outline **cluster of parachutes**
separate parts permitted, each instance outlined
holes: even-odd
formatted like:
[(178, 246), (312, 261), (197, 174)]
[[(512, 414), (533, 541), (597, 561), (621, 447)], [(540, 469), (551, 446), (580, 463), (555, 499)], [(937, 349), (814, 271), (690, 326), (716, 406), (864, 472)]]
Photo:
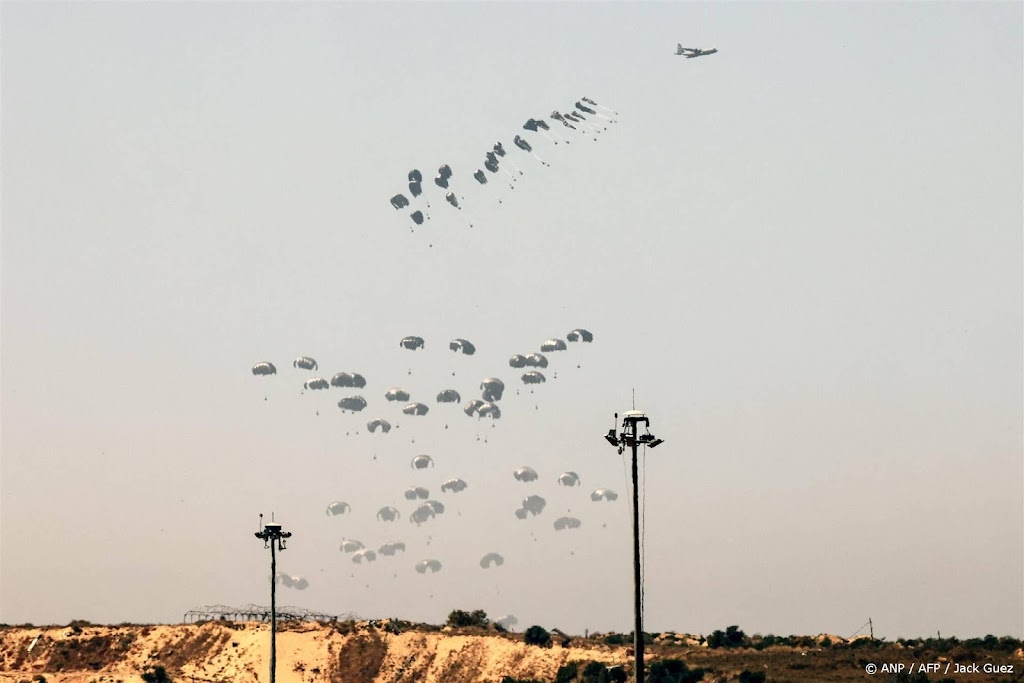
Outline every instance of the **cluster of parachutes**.
[[(504, 395), (505, 383), (499, 377), (487, 376), (479, 382), (480, 397), (470, 399), (463, 403), (463, 394), (456, 388), (442, 388), (433, 399), (438, 404), (462, 404), (462, 410), (467, 416), (495, 420), (501, 419), (502, 411), (498, 404)], [(543, 384), (548, 380), (543, 371), (550, 364), (545, 354), (567, 350), (567, 341), (591, 343), (594, 335), (586, 329), (577, 328), (566, 334), (566, 339), (556, 338), (549, 339), (540, 344), (540, 351), (514, 355), (509, 358), (509, 366), (514, 369), (532, 368), (521, 374), (520, 381), (525, 385)], [(308, 378), (302, 383), (303, 391), (320, 392), (331, 388), (352, 389), (366, 389), (367, 379), (361, 373), (344, 371), (334, 374), (330, 380), (320, 376)], [(425, 416), (431, 411), (427, 403), (412, 400), (411, 394), (401, 386), (392, 386), (384, 392), (385, 402), (402, 404), (401, 413), (410, 416)], [(336, 403), (343, 412), (361, 413), (370, 404), (361, 393), (342, 397)], [(467, 339), (457, 338), (449, 342), (449, 350), (460, 355), (473, 356), (477, 347)], [(365, 424), (370, 433), (388, 434), (394, 425), (386, 418), (376, 416)], [(400, 339), (399, 348), (416, 352), (426, 347), (426, 341), (420, 336), (411, 335)], [(253, 376), (264, 377), (278, 374), (276, 367), (272, 362), (264, 361), (255, 364), (251, 369)], [(309, 356), (301, 356), (293, 361), (293, 368), (316, 372), (319, 368), (317, 361)]]
[[(430, 498), (430, 490), (423, 486), (411, 486), (404, 491), (404, 498), (414, 504), (408, 515), (409, 521), (418, 527), (445, 513), (446, 507), (439, 501)], [(405, 553), (407, 544), (403, 541), (388, 541), (379, 546), (376, 551), (367, 547), (359, 540), (344, 538), (339, 547), (341, 552), (350, 556), (353, 563), (360, 564), (376, 561), (378, 556), (391, 557)], [(514, 515), (519, 519), (542, 515), (548, 502), (538, 494), (530, 494), (525, 497)], [(562, 516), (553, 520), (552, 527), (557, 532), (578, 529), (583, 525), (578, 517)], [(435, 558), (428, 558), (416, 562), (413, 566), (416, 572), (423, 574), (440, 572), (443, 566), (441, 561)], [(540, 477), (534, 468), (523, 465), (512, 472), (513, 478), (519, 482), (529, 484), (537, 481)], [(450, 478), (440, 485), (440, 491), (445, 494), (457, 494), (469, 488), (467, 482), (460, 478)], [(383, 506), (376, 513), (376, 519), (383, 523), (398, 522), (402, 517), (401, 511), (392, 506)], [(497, 552), (489, 552), (479, 559), (480, 568), (487, 569), (503, 566), (506, 557)], [(327, 516), (342, 516), (351, 514), (352, 508), (346, 501), (334, 501), (326, 507)], [(593, 502), (613, 502), (619, 497), (613, 490), (606, 488), (597, 488), (589, 495)], [(566, 470), (557, 477), (558, 484), (563, 487), (579, 487), (582, 481), (576, 472)], [(435, 467), (434, 458), (422, 453), (411, 460), (410, 467), (415, 470), (425, 470)]]
[[(522, 128), (541, 137), (555, 145), (563, 143), (568, 145), (577, 134), (597, 140), (597, 134), (607, 129), (607, 124), (616, 122), (616, 112), (600, 105), (591, 99), (584, 97), (576, 101), (572, 109), (564, 114), (556, 109), (549, 114), (551, 121), (562, 126), (564, 137), (554, 130), (543, 117), (527, 119)], [(482, 166), (470, 174), (479, 186), (485, 186), (501, 172), (510, 189), (514, 189), (518, 175), (524, 175), (522, 171), (509, 156), (503, 143), (499, 141), (483, 154)], [(416, 168), (407, 174), (409, 198), (401, 192), (390, 197), (390, 205), (397, 210), (413, 209), (409, 215), (414, 225), (419, 226), (429, 219), (430, 202), (423, 194), (423, 174)], [(461, 195), (456, 195), (453, 183), (454, 173), (449, 164), (445, 163), (438, 168), (433, 184), (443, 192), (445, 202), (461, 212), (460, 200), (466, 199)], [(514, 146), (544, 166), (551, 166), (534, 151), (533, 144), (517, 133), (512, 140)], [(499, 195), (498, 202), (504, 201)], [(468, 226), (473, 227), (471, 220)]]
[[(427, 525), (447, 512), (445, 504), (431, 496), (431, 490), (421, 482), (402, 490), (401, 495), (408, 505), (404, 510), (392, 505), (383, 505), (375, 511), (377, 523), (392, 525), (404, 519), (417, 527)], [(546, 382), (545, 372), (550, 366), (548, 355), (566, 351), (571, 343), (592, 343), (595, 336), (588, 330), (576, 327), (563, 338), (551, 338), (540, 343), (537, 351), (513, 355), (507, 360), (510, 368), (524, 371), (519, 378), (524, 385), (534, 385)], [(506, 392), (506, 384), (500, 377), (486, 376), (477, 385), (478, 395), (463, 402), (463, 394), (455, 388), (443, 388), (435, 395), (436, 404), (460, 404), (465, 415), (498, 420), (502, 414), (500, 406)], [(406, 554), (405, 540), (389, 540), (370, 548), (359, 540), (344, 538), (338, 548), (356, 564), (362, 565)], [(369, 383), (361, 373), (345, 371), (334, 374), (330, 380), (318, 376), (304, 379), (303, 391), (317, 392), (335, 388), (347, 390), (368, 388)], [(404, 415), (423, 416), (431, 412), (428, 404), (413, 401), (410, 392), (400, 386), (393, 386), (382, 392), (386, 404), (399, 404)], [(541, 495), (532, 492), (524, 496), (519, 507), (511, 512), (520, 520), (543, 515), (548, 503)], [(343, 396), (337, 403), (342, 412), (359, 413), (370, 404), (361, 393)], [(443, 480), (439, 487), (441, 497), (456, 495), (467, 490), (470, 484), (462, 478), (452, 477)], [(580, 528), (583, 523), (578, 517), (560, 516), (550, 522), (554, 532), (565, 532)], [(478, 351), (472, 342), (462, 337), (449, 341), (449, 351), (464, 356), (473, 356)], [(339, 500), (326, 505), (326, 515), (330, 517), (351, 517), (354, 510), (347, 501)], [(441, 572), (443, 565), (440, 558), (424, 558), (412, 565), (416, 572), (423, 574)], [(529, 485), (539, 480), (540, 476), (531, 466), (521, 466), (511, 473), (515, 481)], [(426, 350), (426, 339), (410, 334), (399, 341), (399, 348), (413, 352)], [(491, 551), (480, 558), (479, 566), (484, 569), (500, 568), (506, 560), (502, 553)], [(411, 458), (410, 467), (414, 472), (433, 469), (436, 463), (431, 455), (421, 454)], [(394, 427), (390, 421), (381, 416), (366, 422), (368, 432), (387, 434)], [(301, 356), (292, 361), (293, 368), (311, 373), (320, 370), (317, 361), (309, 356)], [(567, 471), (558, 475), (557, 482), (562, 487), (580, 487), (582, 478), (575, 472)], [(282, 574), (276, 578), (283, 586), (301, 590), (308, 586), (308, 580)], [(263, 361), (252, 366), (253, 375), (259, 377), (277, 375), (274, 363)], [(590, 495), (592, 501), (614, 502), (618, 495), (608, 488), (597, 488)]]

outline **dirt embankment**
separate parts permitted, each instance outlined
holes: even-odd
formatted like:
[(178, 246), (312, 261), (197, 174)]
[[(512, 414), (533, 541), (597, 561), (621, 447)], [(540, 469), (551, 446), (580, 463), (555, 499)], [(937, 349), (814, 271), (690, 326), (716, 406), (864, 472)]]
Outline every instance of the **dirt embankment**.
[[(280, 625), (277, 640), (277, 680), (281, 683), (500, 683), (505, 678), (553, 682), (561, 667), (575, 663), (580, 674), (571, 680), (592, 680), (583, 673), (589, 661), (632, 670), (632, 649), (629, 644), (607, 645), (613, 638), (575, 638), (565, 647), (559, 637), (552, 648), (526, 646), (522, 635), (477, 629), (456, 630), (394, 621), (351, 623), (288, 622)], [(0, 627), (0, 683), (30, 683), (44, 678), (47, 683), (143, 683), (143, 674), (160, 665), (176, 683), (268, 683), (270, 636), (268, 624), (218, 621), (200, 624), (96, 626), (79, 622), (65, 627)], [(787, 637), (785, 646), (756, 636), (738, 647), (709, 648), (706, 639), (685, 634), (658, 634), (648, 648), (647, 667), (689, 667), (688, 680), (721, 683), (763, 679), (771, 683), (813, 683), (869, 680), (879, 683), (917, 682), (1000, 683), (1024, 681), (1024, 654), (1019, 641), (1002, 642), (892, 643), (858, 638), (848, 641), (837, 636)], [(893, 674), (892, 665), (942, 664), (938, 671)], [(943, 675), (958, 665), (978, 665), (978, 672)], [(872, 676), (866, 673), (870, 664), (889, 666)]]
[[(559, 667), (570, 661), (598, 661), (614, 664), (626, 663), (626, 649), (595, 644), (591, 647), (545, 648), (526, 646), (520, 634), (480, 633), (465, 635), (437, 630), (403, 630), (388, 622), (364, 623), (352, 624), (280, 623), (277, 638), (277, 680), (281, 683), (387, 683), (500, 682), (503, 677), (553, 679)], [(162, 665), (173, 680), (225, 683), (267, 683), (270, 654), (269, 624), (262, 623), (210, 622), (196, 625), (25, 627), (0, 629), (0, 683), (19, 683), (43, 675), (48, 683), (135, 683), (143, 681), (142, 673)]]

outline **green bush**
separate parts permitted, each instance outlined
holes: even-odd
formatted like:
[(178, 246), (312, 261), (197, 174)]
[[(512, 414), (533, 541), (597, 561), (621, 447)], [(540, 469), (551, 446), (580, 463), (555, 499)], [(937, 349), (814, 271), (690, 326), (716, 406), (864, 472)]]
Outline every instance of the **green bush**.
[(739, 677), (739, 683), (765, 683), (766, 679), (766, 674), (763, 672), (752, 672), (748, 670), (744, 670)]
[(141, 675), (142, 680), (146, 683), (171, 683), (171, 679), (163, 666), (159, 666), (148, 667)]
[(570, 662), (560, 667), (557, 672), (554, 683), (573, 683), (576, 679), (578, 672), (578, 668), (576, 662)]
[(599, 662), (591, 661), (584, 668), (582, 675), (582, 683), (606, 683), (600, 679), (603, 673), (605, 678), (607, 678), (607, 669), (605, 665)]
[(745, 637), (742, 631), (739, 630), (737, 626), (729, 626), (725, 632), (718, 630), (714, 631), (707, 637), (708, 647), (713, 649), (720, 648), (730, 648), (739, 646), (743, 644)]
[(529, 645), (534, 645), (542, 647), (552, 647), (552, 641), (549, 632), (539, 625), (533, 625), (524, 632), (524, 642)]
[(651, 683), (696, 683), (703, 680), (706, 670), (700, 668), (690, 670), (683, 660), (667, 659), (654, 662), (651, 666), (647, 680)]
[(614, 633), (610, 633), (604, 636), (604, 643), (608, 645), (623, 645), (627, 642), (626, 637), (622, 634)]
[(476, 610), (469, 612), (458, 610), (454, 610), (449, 615), (447, 621), (447, 625), (453, 627), (486, 627), (489, 623), (486, 613), (482, 610)]

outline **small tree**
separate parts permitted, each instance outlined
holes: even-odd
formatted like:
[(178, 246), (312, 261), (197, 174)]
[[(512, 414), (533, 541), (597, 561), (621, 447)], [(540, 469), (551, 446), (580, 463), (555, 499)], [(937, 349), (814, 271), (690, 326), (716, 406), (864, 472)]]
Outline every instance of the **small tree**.
[(736, 626), (728, 626), (725, 632), (716, 629), (707, 639), (708, 647), (713, 649), (721, 647), (729, 648), (742, 646), (746, 639), (745, 633)]
[(486, 627), (489, 623), (486, 613), (482, 610), (475, 610), (471, 612), (467, 612), (462, 610), (454, 610), (448, 615), (447, 625), (454, 627), (470, 627), (474, 626), (481, 627)]
[(667, 659), (654, 662), (650, 668), (649, 683), (696, 683), (703, 680), (706, 670), (701, 668), (690, 670), (683, 660), (674, 659)]
[(548, 631), (539, 625), (533, 625), (524, 632), (524, 642), (529, 645), (534, 645), (542, 647), (552, 647), (552, 642), (551, 637)]
[(163, 666), (156, 665), (158, 666), (148, 667), (141, 675), (142, 680), (146, 683), (171, 683), (171, 679)]
[(572, 683), (577, 679), (578, 669), (576, 662), (569, 662), (559, 668), (553, 683)]

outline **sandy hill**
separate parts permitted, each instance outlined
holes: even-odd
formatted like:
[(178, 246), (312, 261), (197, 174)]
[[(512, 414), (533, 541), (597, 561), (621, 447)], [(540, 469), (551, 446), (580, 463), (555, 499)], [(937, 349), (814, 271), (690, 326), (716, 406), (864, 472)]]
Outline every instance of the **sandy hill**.
[[(553, 679), (560, 666), (570, 661), (598, 661), (613, 665), (626, 662), (625, 648), (608, 646), (539, 648), (525, 645), (522, 635), (483, 631), (465, 634), (439, 629), (405, 630), (389, 621), (328, 624), (309, 622), (279, 624), (277, 640), (277, 680), (281, 683), (340, 683), (476, 681), (500, 681), (503, 676)], [(174, 680), (244, 683), (269, 680), (269, 623), (210, 622), (198, 625), (22, 627), (0, 631), (0, 682), (29, 680), (42, 673), (49, 683), (135, 683), (148, 666), (162, 665)]]
[[(590, 661), (631, 670), (632, 647), (606, 644), (622, 638), (554, 638), (553, 647), (526, 646), (521, 635), (477, 628), (456, 630), (384, 620), (377, 622), (284, 622), (277, 627), (277, 680), (283, 683), (501, 683), (504, 677), (552, 682), (562, 667), (576, 662), (580, 675), (572, 681), (584, 680), (583, 671)], [(268, 623), (216, 621), (197, 624), (97, 626), (78, 621), (64, 627), (0, 627), (0, 683), (30, 683), (42, 679), (49, 683), (141, 683), (154, 666), (164, 667), (171, 680), (212, 683), (267, 683), (270, 652)], [(698, 635), (659, 633), (649, 647), (648, 665), (678, 659), (691, 669), (703, 669), (702, 682), (733, 683), (763, 673), (771, 683), (805, 683), (827, 681), (864, 681), (866, 663), (974, 662), (1004, 667), (998, 674), (956, 675), (955, 683), (1024, 681), (1024, 652), (1014, 640), (992, 649), (967, 648), (955, 642), (944, 650), (922, 641), (887, 643), (825, 635), (789, 638), (787, 646), (776, 644), (744, 647), (711, 649)], [(876, 682), (955, 680), (934, 674), (927, 678), (872, 677)]]

